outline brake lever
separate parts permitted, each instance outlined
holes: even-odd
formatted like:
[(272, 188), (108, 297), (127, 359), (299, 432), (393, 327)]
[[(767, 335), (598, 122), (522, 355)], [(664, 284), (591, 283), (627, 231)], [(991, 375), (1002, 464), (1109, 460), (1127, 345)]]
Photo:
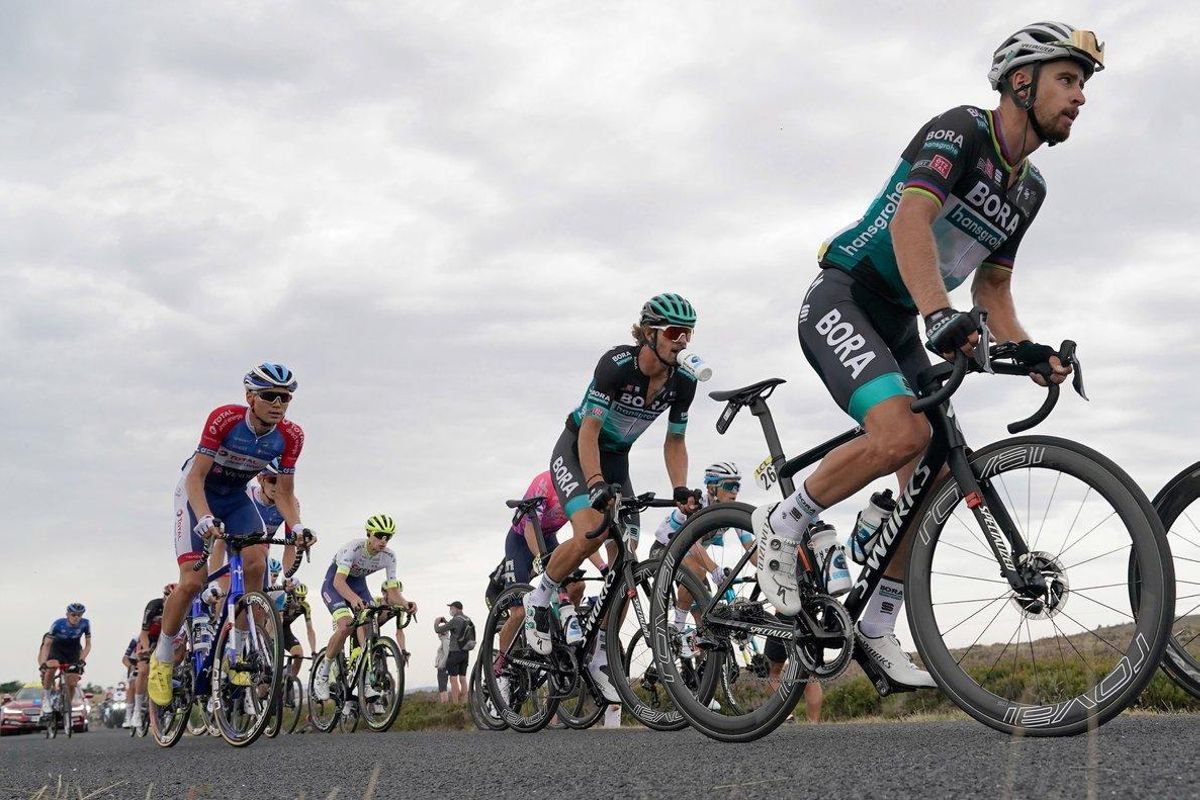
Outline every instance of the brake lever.
[(978, 320), (979, 338), (979, 343), (974, 352), (974, 359), (980, 371), (990, 374), (994, 374), (994, 370), (991, 364), (991, 358), (990, 347), (991, 337), (987, 322), (988, 311), (976, 307), (971, 313)]
[(1076, 393), (1086, 401), (1091, 402), (1085, 391), (1081, 363), (1076, 352), (1077, 344), (1071, 340), (1064, 340), (1059, 352), (1059, 358), (1062, 363), (1069, 364), (1073, 367), (1072, 386)]

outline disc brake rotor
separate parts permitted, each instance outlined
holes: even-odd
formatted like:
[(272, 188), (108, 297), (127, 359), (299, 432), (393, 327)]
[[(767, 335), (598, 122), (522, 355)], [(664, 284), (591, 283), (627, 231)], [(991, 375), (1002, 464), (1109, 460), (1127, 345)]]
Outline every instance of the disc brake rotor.
[(1046, 590), (1044, 594), (1033, 597), (1014, 595), (1011, 601), (1025, 617), (1032, 619), (1045, 620), (1056, 616), (1065, 606), (1070, 593), (1069, 580), (1062, 564), (1053, 554), (1043, 551), (1031, 551), (1020, 559), (1020, 565), (1030, 567), (1040, 573), (1045, 580)]

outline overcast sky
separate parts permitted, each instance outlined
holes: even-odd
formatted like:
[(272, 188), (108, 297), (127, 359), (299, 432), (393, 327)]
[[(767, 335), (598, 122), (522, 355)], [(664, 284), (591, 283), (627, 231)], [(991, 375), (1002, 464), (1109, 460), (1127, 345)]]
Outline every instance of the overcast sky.
[[(433, 619), (459, 598), (482, 629), (485, 574), (499, 561), (510, 513), (504, 506), (542, 469), (600, 354), (626, 337), (644, 299), (663, 290), (683, 293), (700, 311), (695, 347), (715, 368), (705, 391), (783, 376), (773, 407), (786, 448), (793, 454), (850, 426), (801, 356), (794, 323), (822, 239), (860, 215), (915, 131), (932, 116), (958, 104), (995, 105), (986, 77), (991, 51), (1015, 28), (1048, 15), (1100, 33), (1110, 67), (1087, 85), (1088, 101), (1068, 143), (1034, 156), (1049, 185), (1048, 198), (1018, 257), (1013, 290), (1023, 322), (1041, 340), (1077, 339), (1092, 403), (1068, 395), (1042, 431), (1076, 437), (1116, 459), (1151, 493), (1200, 453), (1195, 413), (1199, 234), (1195, 224), (1197, 20), (1182, 4), (1007, 3), (967, 10), (963, 3), (666, 3), (123, 4), (7, 3), (0, 32), (0, 346), (4, 432), (0, 679), (34, 679), (39, 636), (71, 600), (85, 602), (96, 633), (87, 677), (112, 684), (143, 607), (173, 575), (172, 490), (212, 407), (242, 400), (241, 375), (263, 359), (288, 363), (301, 385), (289, 414), (308, 434), (296, 481), (306, 520), (322, 539), (300, 576), (316, 589), (332, 554), (375, 512), (398, 518), (395, 548), (407, 595), (421, 605), (410, 685), (433, 683)], [(1032, 383), (996, 377), (971, 379), (955, 404), (971, 442), (982, 446), (1041, 403)], [(688, 434), (694, 484), (707, 461), (732, 458), (747, 472), (767, 454), (755, 419), (745, 414), (723, 438), (712, 428), (720, 407), (699, 393)], [(635, 487), (667, 492), (660, 421), (632, 451)], [(828, 515), (845, 532), (860, 503), (848, 502)], [(316, 599), (318, 638), (328, 637), (328, 614)]]

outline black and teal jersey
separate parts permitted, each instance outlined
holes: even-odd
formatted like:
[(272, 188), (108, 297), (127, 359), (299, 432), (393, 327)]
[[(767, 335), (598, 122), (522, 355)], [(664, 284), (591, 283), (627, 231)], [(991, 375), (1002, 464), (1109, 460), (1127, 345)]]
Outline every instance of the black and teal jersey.
[(683, 435), (686, 429), (688, 410), (695, 396), (695, 380), (682, 369), (673, 369), (662, 387), (653, 398), (647, 397), (650, 379), (638, 368), (637, 357), (641, 345), (631, 344), (614, 347), (602, 356), (580, 405), (567, 417), (566, 426), (577, 434), (585, 417), (597, 417), (603, 422), (599, 438), (599, 450), (611, 452), (627, 452), (636, 440), (658, 416), (669, 409), (668, 432)]
[(860, 283), (914, 312), (916, 308), (898, 270), (889, 227), (904, 193), (919, 193), (934, 200), (941, 209), (932, 226), (940, 271), (948, 291), (959, 285), (979, 266), (1012, 270), (1019, 242), (1043, 203), (1047, 187), (1040, 173), (1026, 160), (1018, 165), (1011, 164), (992, 112), (969, 106), (959, 106), (935, 117), (922, 127), (903, 152), (897, 166), (862, 218), (827, 240), (818, 255), (822, 267), (842, 269)]

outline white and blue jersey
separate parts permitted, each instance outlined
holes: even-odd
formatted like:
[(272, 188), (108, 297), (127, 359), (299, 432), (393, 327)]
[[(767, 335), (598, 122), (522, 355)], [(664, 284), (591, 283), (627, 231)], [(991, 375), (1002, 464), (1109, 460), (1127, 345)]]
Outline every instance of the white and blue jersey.
[[(655, 532), (656, 541), (664, 546), (668, 545), (675, 535), (684, 525), (688, 518), (676, 507), (660, 524)], [(702, 546), (724, 546), (724, 534), (731, 529), (723, 528), (718, 530), (702, 541)], [(745, 545), (754, 541), (754, 535), (747, 531), (737, 530), (736, 533), (740, 542)], [(710, 503), (709, 495), (705, 493), (700, 497), (700, 509), (706, 508)]]
[(89, 619), (81, 618), (79, 622), (73, 625), (64, 617), (56, 620), (51, 626), (47, 635), (57, 642), (72, 642), (77, 645), (81, 642), (82, 637), (91, 635)]
[(269, 536), (273, 536), (283, 523), (284, 519), (277, 505), (273, 503), (268, 503), (266, 498), (261, 493), (261, 489), (253, 482), (246, 486), (246, 493), (254, 504), (262, 523), (263, 529)]

